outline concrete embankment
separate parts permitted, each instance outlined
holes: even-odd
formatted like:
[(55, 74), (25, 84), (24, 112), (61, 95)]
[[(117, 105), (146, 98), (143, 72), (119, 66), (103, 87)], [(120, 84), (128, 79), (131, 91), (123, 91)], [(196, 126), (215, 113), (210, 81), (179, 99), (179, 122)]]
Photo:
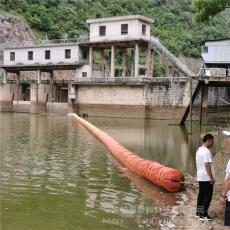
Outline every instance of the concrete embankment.
[[(126, 118), (144, 118), (157, 119), (180, 120), (189, 102), (189, 86), (187, 78), (174, 79), (162, 78), (153, 82), (133, 85), (131, 84), (122, 84), (118, 83), (114, 84), (70, 84), (63, 87), (60, 85), (40, 84), (33, 83), (25, 85), (19, 85), (11, 83), (0, 85), (0, 111), (6, 111), (37, 113), (48, 113), (65, 114), (69, 112), (75, 112), (81, 114), (86, 114), (90, 116), (117, 117)], [(217, 106), (219, 98), (224, 98), (227, 93), (227, 89), (221, 89), (210, 87), (208, 94), (208, 106)], [(194, 103), (195, 108), (199, 108), (200, 102), (200, 95), (198, 95)], [(74, 93), (75, 99), (71, 101), (70, 97)], [(194, 114), (193, 119), (197, 119), (196, 114)], [(194, 80), (194, 88), (196, 83)]]

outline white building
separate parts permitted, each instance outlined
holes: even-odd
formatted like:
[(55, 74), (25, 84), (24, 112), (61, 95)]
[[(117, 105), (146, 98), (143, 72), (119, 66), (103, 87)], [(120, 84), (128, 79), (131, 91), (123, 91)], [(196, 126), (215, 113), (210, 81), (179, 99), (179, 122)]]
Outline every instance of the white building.
[(230, 39), (222, 39), (224, 40), (205, 41), (204, 45), (202, 47), (202, 57), (205, 63), (205, 64), (215, 66), (230, 66)]
[[(153, 22), (153, 19), (138, 15), (132, 15), (130, 16), (124, 16), (105, 18), (91, 19), (87, 21), (90, 25), (89, 41), (83, 42), (51, 44), (43, 44), (30, 46), (14, 47), (4, 49), (4, 57), (3, 66), (6, 72), (17, 72), (31, 70), (36, 70), (43, 71), (59, 69), (72, 69), (77, 71), (75, 77), (99, 77), (103, 78), (120, 76), (125, 77), (129, 76), (134, 77), (141, 75), (151, 76), (152, 72), (152, 49), (149, 44), (150, 36), (150, 27)], [(133, 53), (133, 70), (127, 71), (126, 61), (127, 57), (127, 48), (131, 48)], [(145, 63), (140, 64), (139, 59), (140, 49), (144, 50), (146, 59)], [(122, 52), (122, 62), (118, 65), (115, 63), (117, 59), (115, 51)], [(99, 64), (95, 62), (94, 56), (94, 52), (99, 52), (100, 58), (101, 59)], [(105, 52), (109, 50), (110, 54), (110, 60), (106, 62), (105, 58), (106, 58)]]
[(220, 75), (218, 76), (226, 75), (230, 75), (230, 39), (224, 39), (220, 40), (215, 40), (205, 41), (202, 47), (202, 57), (204, 61), (205, 76), (206, 75), (210, 75), (208, 76), (215, 75)]
[(91, 19), (86, 22), (90, 24), (90, 42), (99, 42), (125, 40), (137, 40), (141, 39), (148, 40), (150, 39), (150, 25), (155, 21), (152, 19), (144, 16), (138, 15), (132, 15), (128, 16), (121, 16), (106, 18)]
[(8, 48), (4, 49), (4, 66), (30, 66), (34, 65), (38, 66), (47, 65), (55, 65), (76, 64), (80, 63), (83, 59), (87, 60), (87, 56), (83, 57), (79, 51), (79, 46), (76, 44), (58, 44), (54, 45), (45, 45), (22, 47)]

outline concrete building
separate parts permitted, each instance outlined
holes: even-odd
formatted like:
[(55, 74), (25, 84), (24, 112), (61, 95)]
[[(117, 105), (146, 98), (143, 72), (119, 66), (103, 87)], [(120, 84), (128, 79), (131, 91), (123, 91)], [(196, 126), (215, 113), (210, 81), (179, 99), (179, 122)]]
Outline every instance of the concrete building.
[[(81, 43), (44, 44), (29, 46), (5, 48), (4, 51), (4, 60), (3, 65), (7, 72), (17, 72), (23, 70), (38, 70), (42, 71), (54, 69), (72, 69), (76, 70), (75, 78), (88, 77), (113, 77), (117, 76), (128, 77), (137, 77), (141, 74), (138, 72), (142, 69), (141, 75), (152, 76), (152, 58), (151, 47), (149, 46), (150, 34), (150, 24), (154, 22), (152, 19), (139, 15), (135, 15), (133, 16), (126, 16), (96, 19), (86, 20), (90, 25), (90, 32), (89, 41)], [(133, 60), (131, 64), (131, 69), (128, 73), (128, 68), (126, 65), (127, 53), (127, 49), (131, 49), (129, 56), (131, 56)], [(140, 52), (141, 47), (144, 53), (145, 58), (146, 57), (142, 64), (140, 64)], [(121, 55), (122, 62), (118, 64), (115, 63), (116, 55)], [(105, 52), (108, 52), (110, 57), (105, 60)], [(94, 58), (99, 55), (100, 57), (100, 61), (98, 64), (96, 59)]]
[(90, 42), (99, 42), (114, 41), (135, 40), (139, 40), (141, 39), (146, 40), (150, 40), (150, 25), (155, 22), (154, 21), (153, 19), (145, 17), (146, 16), (136, 15), (131, 15), (127, 16), (121, 16), (106, 18), (91, 19), (86, 22), (90, 24)]
[(229, 39), (215, 40), (206, 41), (203, 43), (202, 50), (202, 54), (201, 54), (204, 61), (203, 74), (207, 75), (208, 76), (218, 76), (216, 75), (223, 76), (230, 76), (230, 39), (228, 38)]
[[(5, 48), (3, 54), (3, 60), (4, 78), (0, 85), (0, 111), (18, 111), (35, 113), (54, 112), (62, 108), (71, 111), (76, 111), (96, 116), (115, 116), (141, 118), (139, 117), (172, 118), (180, 116), (189, 102), (189, 84), (188, 77), (196, 75), (160, 43), (159, 39), (150, 35), (150, 30), (153, 19), (139, 15), (124, 16), (92, 19), (88, 20), (90, 31), (88, 39), (80, 40), (74, 42), (69, 40), (58, 44), (51, 41), (46, 41), (40, 44)], [(154, 50), (169, 61), (180, 73), (176, 79), (171, 76), (161, 79), (153, 78), (153, 54)], [(58, 79), (55, 73), (62, 70), (71, 72), (69, 79)], [(31, 80), (26, 81), (22, 80), (22, 71), (31, 71), (35, 73)], [(178, 109), (173, 112), (172, 107), (180, 107), (180, 112)], [(160, 107), (165, 107), (163, 112)]]
[(5, 48), (3, 52), (3, 65), (6, 72), (15, 72), (37, 70), (45, 71), (49, 70), (62, 69), (74, 69), (79, 68), (88, 63), (87, 57), (88, 59), (87, 51), (81, 50), (79, 44), (73, 43), (64, 43), (60, 44), (48, 44), (32, 45), (19, 47), (15, 47)]

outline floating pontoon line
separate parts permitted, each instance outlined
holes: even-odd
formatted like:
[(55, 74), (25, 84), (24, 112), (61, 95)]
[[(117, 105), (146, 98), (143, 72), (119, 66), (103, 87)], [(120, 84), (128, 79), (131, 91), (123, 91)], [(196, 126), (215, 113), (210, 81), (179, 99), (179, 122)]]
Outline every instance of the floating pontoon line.
[(79, 123), (89, 130), (99, 141), (105, 145), (108, 150), (112, 153), (114, 157), (120, 161), (125, 166), (139, 175), (149, 180), (154, 184), (159, 186), (170, 192), (176, 192), (182, 189), (182, 182), (184, 178), (181, 172), (177, 169), (167, 167), (156, 162), (150, 160), (146, 160), (138, 156), (121, 145), (111, 137), (107, 134), (101, 130), (77, 115), (73, 113), (69, 114), (75, 122)]

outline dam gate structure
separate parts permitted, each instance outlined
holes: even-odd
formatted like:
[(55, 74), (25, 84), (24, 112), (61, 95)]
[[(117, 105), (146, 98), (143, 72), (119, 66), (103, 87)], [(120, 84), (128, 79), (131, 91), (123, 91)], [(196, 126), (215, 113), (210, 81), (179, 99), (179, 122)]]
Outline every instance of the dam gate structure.
[[(141, 118), (175, 119), (180, 120), (191, 100), (190, 78), (193, 82), (193, 91), (202, 79), (194, 73), (165, 47), (161, 43), (158, 38), (151, 36), (150, 29), (153, 19), (139, 15), (131, 15), (106, 18), (101, 18), (86, 20), (90, 27), (89, 36), (82, 36), (76, 39), (34, 41), (27, 44), (5, 44), (1, 54), (2, 58), (1, 68), (3, 69), (0, 87), (0, 110), (37, 113), (75, 112), (88, 114), (94, 116), (111, 116)], [(154, 51), (173, 65), (177, 72), (176, 76), (168, 74), (165, 78), (153, 78), (154, 62)], [(223, 79), (226, 81), (228, 77)]]

